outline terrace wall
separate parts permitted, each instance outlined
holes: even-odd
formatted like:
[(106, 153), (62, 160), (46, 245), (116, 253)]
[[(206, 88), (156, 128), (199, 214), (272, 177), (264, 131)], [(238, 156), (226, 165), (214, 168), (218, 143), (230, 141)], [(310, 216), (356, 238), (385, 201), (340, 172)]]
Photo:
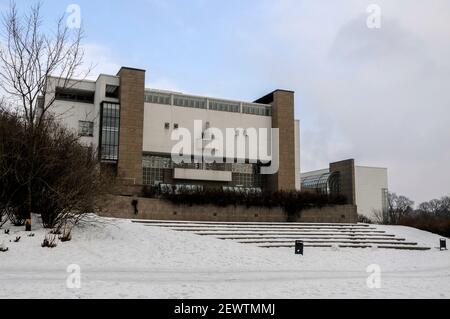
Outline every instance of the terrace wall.
[(138, 198), (138, 214), (134, 215), (134, 209), (131, 203), (132, 197), (125, 196), (109, 195), (102, 199), (99, 204), (100, 212), (100, 216), (133, 219), (174, 220), (205, 221), (244, 222), (284, 222), (289, 221), (293, 222), (338, 223), (357, 223), (357, 213), (356, 206), (352, 205), (339, 205), (303, 210), (299, 216), (290, 217), (280, 208), (266, 208), (256, 207), (234, 206), (220, 207), (212, 205), (195, 206), (179, 205), (172, 204), (168, 201), (159, 199)]

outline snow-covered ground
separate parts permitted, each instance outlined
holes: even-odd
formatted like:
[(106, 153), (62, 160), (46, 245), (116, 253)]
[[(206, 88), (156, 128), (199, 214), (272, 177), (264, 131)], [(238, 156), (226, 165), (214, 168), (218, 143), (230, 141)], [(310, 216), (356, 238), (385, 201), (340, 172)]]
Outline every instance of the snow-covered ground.
[[(0, 242), (9, 247), (9, 251), (0, 254), (0, 298), (325, 298), (450, 298), (450, 252), (438, 250), (439, 236), (410, 228), (393, 226), (378, 226), (382, 229), (433, 248), (428, 251), (415, 251), (372, 249), (305, 248), (305, 256), (295, 255), (292, 249), (284, 248), (269, 249), (156, 227), (150, 227), (124, 220), (91, 217), (90, 223), (85, 223), (74, 230), (71, 242), (58, 242), (58, 246), (52, 249), (39, 247), (47, 231), (35, 224), (35, 237), (28, 237), (21, 227), (3, 226), (11, 229), (8, 236), (0, 229)], [(81, 273), (81, 288), (67, 288), (68, 274), (67, 267), (72, 264), (80, 265)], [(367, 279), (372, 273), (367, 273), (367, 267), (373, 264), (380, 265), (381, 288), (368, 288)], [(18, 243), (11, 242), (17, 235), (22, 237)]]

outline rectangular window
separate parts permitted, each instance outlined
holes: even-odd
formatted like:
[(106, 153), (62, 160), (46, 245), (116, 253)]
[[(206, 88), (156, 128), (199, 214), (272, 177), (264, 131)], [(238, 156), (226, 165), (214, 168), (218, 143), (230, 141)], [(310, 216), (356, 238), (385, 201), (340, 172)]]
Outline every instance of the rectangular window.
[(144, 99), (146, 103), (160, 104), (167, 105), (171, 105), (171, 95), (166, 93), (154, 92), (145, 92)]
[(143, 179), (144, 185), (153, 185), (158, 182), (164, 182), (164, 172), (165, 170), (173, 168), (173, 164), (170, 157), (165, 157), (149, 155), (144, 155), (142, 163), (143, 167)]
[(70, 88), (65, 88), (57, 87), (55, 91), (55, 99), (58, 100), (68, 101), (93, 104), (94, 103), (94, 99), (95, 93), (94, 91), (83, 90)]
[(79, 121), (79, 136), (86, 137), (93, 137), (93, 133), (94, 123), (89, 121)]
[(174, 105), (176, 106), (185, 107), (196, 108), (205, 109), (206, 107), (206, 99), (179, 95), (175, 95), (174, 98)]
[(102, 160), (112, 160), (116, 161), (118, 158), (119, 138), (120, 116), (120, 105), (112, 103), (103, 103), (101, 109), (101, 125), (100, 152)]
[(271, 106), (269, 105), (256, 104), (248, 103), (244, 103), (242, 112), (246, 114), (260, 115), (263, 116), (271, 116)]
[(234, 112), (239, 113), (240, 111), (240, 103), (236, 102), (231, 102), (216, 100), (210, 100), (209, 105), (209, 109), (212, 110), (230, 112)]
[(108, 85), (107, 83), (105, 90), (105, 96), (109, 98), (119, 98), (119, 86), (112, 85)]

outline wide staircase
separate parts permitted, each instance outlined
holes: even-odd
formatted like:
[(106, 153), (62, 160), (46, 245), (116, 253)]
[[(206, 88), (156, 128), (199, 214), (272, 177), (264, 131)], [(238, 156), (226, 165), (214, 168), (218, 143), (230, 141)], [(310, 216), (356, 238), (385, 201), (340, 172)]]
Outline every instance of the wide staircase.
[(189, 232), (203, 236), (211, 236), (225, 240), (232, 240), (244, 244), (250, 244), (266, 248), (279, 248), (283, 247), (294, 248), (296, 240), (302, 240), (305, 247), (365, 248), (399, 249), (408, 250), (429, 250), (429, 247), (420, 246), (416, 243), (378, 229), (376, 225), (362, 224), (302, 223), (249, 222), (217, 222), (183, 221), (141, 220), (133, 220), (133, 222), (155, 227), (163, 227), (176, 231)]

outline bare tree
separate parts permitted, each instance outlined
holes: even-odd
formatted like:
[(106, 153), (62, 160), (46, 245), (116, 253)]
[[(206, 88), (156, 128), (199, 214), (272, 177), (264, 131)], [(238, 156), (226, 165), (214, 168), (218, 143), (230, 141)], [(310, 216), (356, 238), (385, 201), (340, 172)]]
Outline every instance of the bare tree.
[(414, 202), (405, 196), (399, 195), (395, 193), (388, 193), (388, 214), (387, 219), (390, 224), (396, 224), (403, 218), (407, 216), (413, 212), (413, 208)]
[[(78, 83), (71, 80), (73, 78), (83, 79), (89, 74), (90, 68), (85, 72), (80, 71), (83, 64), (84, 52), (80, 45), (83, 35), (81, 27), (72, 29), (66, 26), (64, 14), (59, 18), (54, 32), (44, 32), (40, 3), (31, 7), (28, 14), (20, 16), (15, 3), (11, 3), (9, 11), (2, 18), (1, 42), (0, 51), (0, 88), (6, 93), (9, 100), (21, 112), (26, 130), (22, 142), (27, 143), (26, 149), (28, 153), (21, 157), (22, 166), (27, 173), (23, 180), (17, 182), (26, 185), (28, 196), (26, 200), (28, 207), (28, 219), (30, 219), (33, 206), (33, 186), (43, 167), (38, 166), (43, 164), (36, 160), (40, 151), (38, 139), (42, 135), (41, 128), (47, 117), (48, 111), (54, 103), (56, 85), (61, 88), (68, 88)], [(50, 83), (51, 79), (56, 79), (56, 83)]]
[(49, 82), (52, 77), (58, 79), (58, 86), (64, 88), (75, 85), (70, 80), (74, 78), (84, 78), (88, 75), (90, 68), (85, 72), (80, 71), (83, 64), (84, 51), (81, 46), (83, 35), (82, 28), (68, 28), (65, 22), (65, 15), (61, 16), (57, 23), (55, 32), (44, 33), (40, 4), (31, 7), (28, 14), (21, 17), (18, 12), (16, 5), (12, 3), (9, 12), (2, 18), (3, 28), (1, 35), (3, 44), (0, 48), (0, 86), (10, 97), (14, 98), (21, 109), (30, 128), (40, 124), (46, 113), (55, 101), (54, 88)]
[(427, 202), (424, 202), (419, 205), (418, 209), (418, 213), (427, 215), (432, 216), (450, 216), (450, 198), (449, 196), (445, 196), (438, 199), (434, 199)]

